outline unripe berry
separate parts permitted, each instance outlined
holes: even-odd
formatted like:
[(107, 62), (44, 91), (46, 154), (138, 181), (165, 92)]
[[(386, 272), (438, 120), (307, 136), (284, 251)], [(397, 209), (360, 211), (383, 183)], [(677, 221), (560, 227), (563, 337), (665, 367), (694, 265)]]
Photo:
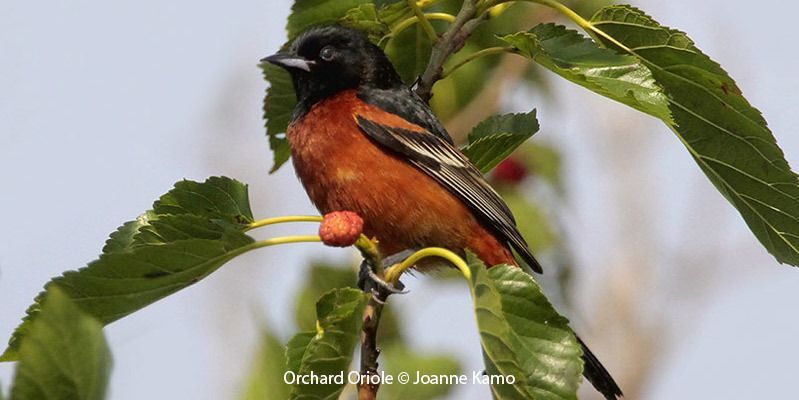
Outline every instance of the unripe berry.
[(362, 232), (364, 223), (362, 218), (356, 213), (349, 211), (335, 211), (325, 215), (319, 229), (319, 235), (325, 245), (336, 247), (347, 247), (355, 244)]

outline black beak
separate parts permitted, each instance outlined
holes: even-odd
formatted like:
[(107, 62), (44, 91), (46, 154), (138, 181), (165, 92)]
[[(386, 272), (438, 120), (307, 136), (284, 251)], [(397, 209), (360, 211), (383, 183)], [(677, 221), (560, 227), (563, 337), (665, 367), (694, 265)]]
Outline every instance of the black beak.
[(301, 70), (306, 72), (310, 72), (311, 68), (316, 62), (294, 55), (285, 53), (276, 53), (260, 60), (260, 64), (266, 63), (270, 63), (281, 67), (288, 70)]

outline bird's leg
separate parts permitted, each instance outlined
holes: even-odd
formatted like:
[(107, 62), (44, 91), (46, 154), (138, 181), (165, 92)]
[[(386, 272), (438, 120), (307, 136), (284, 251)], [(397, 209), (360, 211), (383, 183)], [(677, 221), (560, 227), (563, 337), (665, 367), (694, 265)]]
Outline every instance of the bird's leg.
[(377, 292), (381, 294), (383, 299), (390, 294), (404, 294), (408, 292), (404, 290), (404, 285), (398, 281), (396, 285), (387, 282), (377, 275), (374, 271), (373, 267), (369, 261), (365, 260), (360, 264), (358, 283), (359, 288), (366, 292)]
[[(402, 282), (398, 281), (396, 285), (387, 282), (375, 274), (374, 268), (368, 260), (364, 259), (360, 266), (359, 272), (358, 287), (365, 291), (370, 292), (374, 290), (386, 294), (403, 294), (408, 292), (404, 290)], [(387, 270), (392, 266), (402, 262), (416, 251), (415, 249), (409, 249), (391, 255), (384, 258), (382, 262)]]

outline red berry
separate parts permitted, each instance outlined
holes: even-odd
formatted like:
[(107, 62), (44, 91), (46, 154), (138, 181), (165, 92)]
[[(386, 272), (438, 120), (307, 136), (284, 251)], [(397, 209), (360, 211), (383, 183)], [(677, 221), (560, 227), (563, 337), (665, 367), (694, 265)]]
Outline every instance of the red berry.
[(527, 175), (527, 169), (523, 163), (513, 157), (508, 157), (496, 166), (492, 173), (494, 180), (500, 183), (514, 185), (520, 183)]
[(325, 215), (319, 229), (319, 235), (325, 245), (336, 247), (347, 247), (355, 244), (362, 232), (364, 223), (362, 218), (356, 213), (349, 211), (335, 211)]

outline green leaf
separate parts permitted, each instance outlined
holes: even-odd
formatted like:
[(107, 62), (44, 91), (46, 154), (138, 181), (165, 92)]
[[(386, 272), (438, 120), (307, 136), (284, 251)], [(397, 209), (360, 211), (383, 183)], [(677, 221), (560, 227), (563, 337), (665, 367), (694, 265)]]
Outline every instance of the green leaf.
[(375, 4), (371, 3), (367, 3), (348, 10), (344, 17), (340, 21), (342, 25), (365, 32), (369, 36), (370, 40), (376, 43), (380, 42), (390, 31), (390, 27), (383, 19)]
[[(297, 295), (295, 306), (295, 321), (300, 330), (314, 330), (316, 322), (315, 313), (317, 300), (326, 293), (334, 289), (345, 288), (356, 288), (358, 277), (356, 271), (348, 266), (336, 266), (320, 263), (316, 263), (311, 266), (310, 271), (306, 274), (307, 278), (304, 286)], [(394, 308), (383, 308), (378, 334), (380, 338), (381, 345), (386, 346), (397, 340), (401, 340), (401, 329)]]
[(260, 64), (265, 80), (269, 83), (264, 100), (263, 109), (266, 129), (270, 147), (273, 152), (273, 165), (270, 170), (270, 174), (276, 171), (290, 158), (290, 147), (285, 135), (292, 113), (297, 101), (292, 82), (288, 72), (277, 66), (269, 64)]
[(344, 374), (345, 378), (341, 384), (334, 383), (306, 385), (300, 384), (293, 384), (289, 399), (336, 399), (347, 383), (346, 374), (348, 373), (354, 349), (359, 337), (363, 310), (368, 298), (361, 290), (346, 288), (332, 290), (317, 301), (317, 330), (298, 334), (290, 340), (287, 349), (288, 368), (300, 376), (316, 375), (323, 376)]
[(146, 213), (141, 215), (135, 220), (126, 222), (115, 231), (110, 236), (102, 250), (103, 253), (121, 252), (129, 249), (133, 245), (134, 237), (138, 232), (140, 228), (149, 224), (150, 215)]
[[(458, 375), (462, 374), (462, 368), (457, 359), (449, 355), (415, 351), (409, 346), (402, 344), (398, 344), (385, 348), (381, 353), (387, 375), (395, 377), (404, 372), (411, 373), (412, 379), (417, 370), (420, 374), (429, 376)], [(424, 384), (400, 383), (395, 380), (393, 384), (380, 386), (380, 398), (384, 400), (427, 399), (433, 399), (445, 397), (451, 393), (454, 386), (446, 384)], [(380, 336), (381, 343), (384, 341)]]
[(153, 209), (154, 213), (160, 215), (167, 214), (180, 215), (187, 214), (214, 219), (222, 219), (232, 223), (245, 224), (252, 222), (253, 218), (250, 207), (247, 186), (237, 181), (222, 177), (211, 177), (202, 183), (186, 180), (176, 183), (174, 188), (154, 203)]
[(351, 9), (346, 12), (343, 18), (339, 21), (342, 25), (365, 32), (373, 42), (379, 45), (383, 44), (391, 37), (391, 29), (400, 22), (414, 16), (413, 10), (409, 8), (407, 2), (403, 1), (396, 1), (389, 4), (378, 4), (370, 2), (365, 3)]
[(580, 384), (583, 363), (581, 359), (582, 350), (566, 320), (556, 312), (532, 277), (517, 267), (502, 265), (487, 269), (473, 254), (469, 253), (468, 260), (472, 275), (472, 290), (476, 315), (486, 367), (487, 378), (499, 376), (515, 376), (515, 383), (496, 383), (491, 385), (494, 397), (500, 399), (576, 399), (576, 392)]
[(253, 248), (254, 240), (245, 234), (243, 222), (252, 221), (246, 185), (231, 179), (213, 177), (202, 183), (188, 181), (178, 182), (173, 189), (155, 202), (153, 209), (136, 220), (125, 224), (112, 234), (99, 258), (78, 271), (69, 271), (47, 283), (44, 291), (37, 296), (33, 305), (29, 307), (21, 325), (14, 332), (0, 361), (18, 360), (18, 350), (41, 311), (41, 305), (49, 296), (52, 288), (57, 286), (85, 312), (105, 325), (123, 317), (197, 282), (234, 257)]
[(357, 273), (350, 267), (328, 265), (315, 263), (306, 274), (307, 278), (302, 289), (298, 292), (295, 307), (295, 320), (299, 329), (305, 331), (314, 330), (316, 325), (316, 303), (320, 297), (334, 289), (345, 288), (356, 288), (357, 278)]
[(407, 1), (397, 0), (382, 1), (378, 0), (374, 2), (379, 11), (378, 12), (378, 18), (388, 25), (392, 27), (401, 22), (409, 18), (414, 16), (414, 12), (409, 8)]
[(287, 370), (298, 374), (302, 365), (303, 358), (309, 345), (318, 332), (312, 331), (307, 332), (300, 332), (293, 336), (287, 344), (286, 349), (286, 362)]
[(262, 329), (261, 338), (252, 369), (249, 376), (245, 393), (242, 399), (249, 400), (284, 400), (289, 397), (290, 386), (286, 384), (283, 378), (286, 371), (287, 362), (285, 349), (280, 340), (270, 330)]
[(417, 24), (408, 28), (389, 41), (384, 50), (399, 74), (403, 81), (407, 84), (413, 83), (425, 70), (429, 61), (432, 49), (432, 44), (422, 28)]
[(619, 54), (612, 50), (599, 47), (594, 42), (577, 32), (558, 25), (550, 24), (541, 24), (526, 32), (521, 32), (501, 37), (502, 40), (515, 47), (520, 54), (531, 59), (559, 75), (604, 96), (628, 105), (641, 111), (669, 121), (670, 115), (667, 99), (654, 80), (650, 71), (635, 57)]
[(492, 169), (539, 129), (538, 122), (536, 118), (536, 110), (527, 113), (498, 115), (491, 116), (476, 126), (468, 136), (469, 142), (462, 150), (472, 162), (484, 173)]
[[(411, 85), (425, 70), (431, 55), (432, 44), (420, 25), (416, 23), (399, 32), (394, 32), (381, 39), (380, 44), (384, 45), (384, 50), (402, 79), (407, 85)], [(387, 4), (381, 7), (379, 13), (379, 18), (391, 28), (395, 28), (397, 24), (409, 18), (414, 17), (414, 12), (410, 9), (405, 1), (398, 1), (391, 4)], [(441, 11), (438, 5), (433, 5), (428, 11)], [(430, 20), (431, 24), (435, 27), (440, 27), (440, 21)]]
[(714, 61), (700, 51), (684, 33), (661, 25), (639, 10), (629, 6), (612, 6), (601, 9), (591, 20), (594, 26), (613, 39), (602, 38), (604, 44), (635, 56), (649, 68), (658, 85), (665, 91), (673, 120), (670, 126), (714, 185), (738, 210), (757, 238), (778, 261), (799, 266), (799, 180), (788, 164), (760, 112), (747, 101), (733, 79)]
[(65, 293), (53, 286), (49, 296), (42, 306), (40, 316), (30, 327), (29, 337), (19, 349), (20, 361), (17, 367), (11, 395), (16, 400), (60, 400), (65, 399), (88, 400), (99, 400), (104, 399), (111, 367), (111, 356), (99, 322), (81, 312)]
[[(160, 215), (155, 218), (151, 219), (150, 223), (139, 228), (139, 232), (135, 235), (130, 248), (135, 249), (143, 246), (165, 244), (194, 239), (221, 240), (233, 239), (233, 235), (240, 232), (240, 227), (231, 227), (220, 223), (219, 221), (187, 214), (185, 215)], [(248, 239), (244, 238), (245, 244), (249, 243)]]
[(289, 41), (290, 41), (309, 28), (317, 25), (334, 23), (344, 17), (349, 10), (364, 4), (370, 3), (370, 0), (295, 0), (291, 10), (286, 28)]

